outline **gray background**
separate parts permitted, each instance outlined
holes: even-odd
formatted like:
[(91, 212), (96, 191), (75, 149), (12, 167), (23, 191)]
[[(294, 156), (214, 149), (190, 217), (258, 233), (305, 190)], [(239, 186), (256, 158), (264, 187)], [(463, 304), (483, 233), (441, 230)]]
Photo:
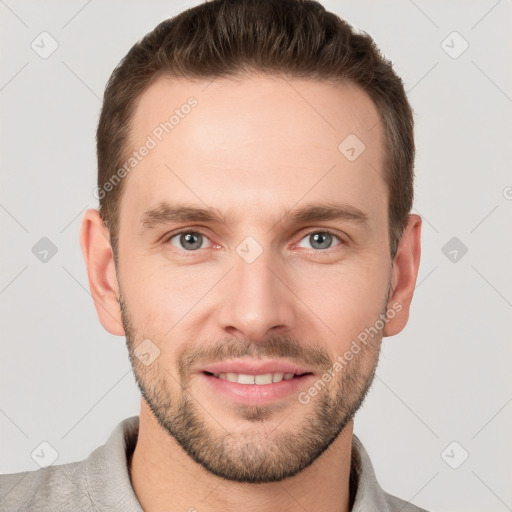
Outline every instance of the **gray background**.
[[(418, 154), (415, 211), (424, 218), (422, 259), (410, 322), (402, 334), (385, 340), (373, 390), (356, 418), (355, 429), (372, 458), (379, 481), (385, 490), (429, 509), (441, 511), (512, 511), (512, 406), (510, 325), (512, 304), (511, 267), (512, 176), (510, 172), (512, 120), (511, 25), (512, 1), (400, 1), (327, 1), (323, 4), (372, 36), (403, 78), (415, 113)], [(104, 87), (113, 68), (135, 42), (159, 22), (198, 2), (143, 1), (99, 1), (37, 2), (0, 0), (2, 62), (0, 83), (1, 145), (0, 219), (2, 230), (0, 281), (1, 342), (0, 351), (0, 473), (39, 469), (31, 454), (45, 440), (59, 453), (55, 465), (83, 459), (106, 439), (119, 420), (138, 413), (139, 399), (123, 339), (106, 333), (98, 320), (89, 291), (85, 266), (79, 246), (79, 226), (84, 209), (98, 206), (92, 194), (96, 179), (95, 132)], [(40, 43), (44, 30), (60, 45), (49, 58), (42, 58), (30, 45)], [(31, 250), (45, 236), (58, 248), (42, 262)]]

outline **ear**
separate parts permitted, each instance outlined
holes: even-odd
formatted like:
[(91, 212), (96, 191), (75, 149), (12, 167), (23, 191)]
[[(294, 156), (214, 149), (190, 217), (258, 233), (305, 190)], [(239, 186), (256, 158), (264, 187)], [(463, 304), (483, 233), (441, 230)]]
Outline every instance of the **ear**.
[(410, 306), (414, 292), (419, 267), (421, 252), (421, 230), (422, 220), (420, 216), (410, 213), (408, 223), (400, 240), (393, 264), (391, 283), (391, 291), (388, 303), (388, 311), (394, 310), (396, 315), (389, 320), (384, 329), (384, 336), (392, 336), (402, 331), (408, 322)]
[(108, 229), (101, 218), (98, 210), (90, 209), (85, 212), (82, 221), (80, 239), (80, 243), (87, 269), (90, 289), (100, 322), (106, 330), (112, 334), (121, 336), (125, 334), (122, 322), (121, 311), (118, 301), (119, 289), (111, 244)]

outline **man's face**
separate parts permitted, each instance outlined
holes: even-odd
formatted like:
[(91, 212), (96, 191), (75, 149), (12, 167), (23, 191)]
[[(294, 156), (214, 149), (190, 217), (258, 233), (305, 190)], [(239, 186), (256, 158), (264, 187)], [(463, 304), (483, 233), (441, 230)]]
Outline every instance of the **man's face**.
[[(331, 371), (361, 333), (373, 326), (386, 309), (391, 276), (388, 233), (388, 192), (383, 177), (383, 136), (376, 107), (364, 92), (353, 85), (335, 86), (320, 82), (250, 76), (236, 81), (194, 82), (161, 78), (142, 95), (133, 120), (132, 149), (138, 149), (151, 138), (157, 143), (127, 176), (120, 208), (118, 279), (125, 332), (136, 378), (145, 399), (160, 424), (196, 462), (219, 476), (236, 481), (255, 482), (275, 481), (297, 473), (313, 462), (337, 437), (363, 401), (377, 365), (382, 328), (339, 370)], [(173, 209), (184, 206), (211, 209), (226, 217), (223, 222), (162, 215), (164, 204)], [(292, 218), (295, 211), (320, 204), (338, 207), (346, 213), (338, 218)], [(168, 134), (157, 129), (192, 96), (198, 104), (180, 110), (179, 120)], [(152, 356), (137, 358), (142, 341)]]

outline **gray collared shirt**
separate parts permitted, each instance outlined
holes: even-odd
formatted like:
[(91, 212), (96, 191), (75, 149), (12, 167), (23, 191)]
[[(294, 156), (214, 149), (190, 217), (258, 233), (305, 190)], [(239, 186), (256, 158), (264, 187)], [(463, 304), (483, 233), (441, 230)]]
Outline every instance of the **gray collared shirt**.
[[(131, 485), (128, 472), (127, 457), (134, 449), (138, 435), (139, 417), (135, 416), (121, 421), (113, 431), (105, 444), (97, 448), (83, 461), (52, 466), (34, 471), (0, 475), (0, 512), (67, 512), (71, 511), (92, 512), (104, 511), (135, 512), (143, 512)], [(383, 491), (377, 481), (369, 456), (358, 438), (353, 434), (351, 474), (352, 492), (355, 496), (352, 512), (425, 512), (426, 511)]]

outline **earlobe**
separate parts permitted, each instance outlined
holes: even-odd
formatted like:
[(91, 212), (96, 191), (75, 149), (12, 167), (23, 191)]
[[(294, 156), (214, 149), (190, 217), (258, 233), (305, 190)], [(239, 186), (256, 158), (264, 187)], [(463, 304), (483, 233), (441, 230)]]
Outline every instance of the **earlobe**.
[(384, 329), (384, 336), (392, 336), (402, 331), (406, 325), (409, 317), (410, 306), (414, 292), (420, 262), (421, 252), (421, 229), (422, 221), (421, 217), (415, 214), (410, 214), (408, 223), (402, 235), (394, 260), (391, 281), (391, 291), (388, 302), (388, 311), (394, 310), (394, 316), (389, 320)]
[(88, 209), (83, 216), (80, 237), (80, 243), (87, 269), (90, 289), (100, 322), (106, 330), (112, 334), (121, 336), (125, 334), (122, 322), (119, 301), (119, 289), (111, 244), (110, 243), (108, 230), (96, 209)]

